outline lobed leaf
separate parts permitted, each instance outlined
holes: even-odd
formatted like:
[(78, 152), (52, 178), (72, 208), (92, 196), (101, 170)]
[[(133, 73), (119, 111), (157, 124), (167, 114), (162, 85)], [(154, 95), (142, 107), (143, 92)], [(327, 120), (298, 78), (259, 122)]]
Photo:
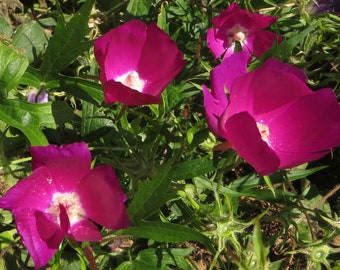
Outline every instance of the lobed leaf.
[(85, 35), (89, 33), (88, 23), (88, 19), (95, 0), (88, 0), (83, 5), (78, 12), (74, 14), (70, 21), (65, 26), (65, 21), (62, 14), (59, 15), (57, 25), (54, 33), (50, 40), (46, 49), (40, 69), (43, 74), (47, 77), (52, 74), (57, 74), (70, 64), (72, 62), (81, 54), (92, 47), (94, 41), (84, 41)]

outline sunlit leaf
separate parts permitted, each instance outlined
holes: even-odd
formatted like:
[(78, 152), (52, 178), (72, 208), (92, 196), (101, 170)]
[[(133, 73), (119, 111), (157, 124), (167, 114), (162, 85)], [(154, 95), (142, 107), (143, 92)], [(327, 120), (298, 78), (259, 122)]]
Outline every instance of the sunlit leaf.
[(130, 0), (127, 9), (127, 11), (131, 14), (135, 16), (142, 16), (147, 14), (149, 10), (151, 5), (151, 1), (149, 0)]
[(28, 65), (28, 61), (26, 57), (19, 54), (13, 49), (7, 46), (0, 42), (0, 97), (5, 98), (7, 95), (8, 91), (15, 87), (21, 77), (25, 71)]
[(66, 24), (62, 14), (59, 14), (57, 26), (52, 37), (51, 38), (46, 49), (40, 69), (46, 76), (53, 74), (57, 74), (61, 71), (68, 65), (75, 60), (77, 56), (78, 56), (88, 49), (93, 45), (93, 41), (84, 41), (85, 35), (89, 33), (88, 21), (89, 15), (95, 0), (90, 0), (85, 2), (79, 11), (72, 17), (70, 21)]
[(20, 25), (16, 30), (13, 39), (13, 46), (17, 48), (23, 55), (27, 57), (30, 62), (37, 62), (48, 43), (48, 40), (43, 28), (41, 26), (37, 21), (33, 21)]
[(9, 125), (18, 129), (22, 131), (28, 139), (32, 145), (47, 145), (48, 141), (43, 132), (42, 131), (42, 127), (46, 127), (55, 128), (55, 121), (52, 115), (51, 108), (51, 103), (37, 104), (30, 103), (18, 100), (5, 100), (0, 103), (0, 119)]

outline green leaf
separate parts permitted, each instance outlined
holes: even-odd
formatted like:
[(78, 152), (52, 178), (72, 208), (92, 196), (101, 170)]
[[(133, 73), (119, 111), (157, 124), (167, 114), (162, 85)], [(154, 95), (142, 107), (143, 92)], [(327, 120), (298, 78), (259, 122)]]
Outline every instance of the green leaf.
[(151, 248), (140, 251), (136, 259), (131, 262), (121, 264), (117, 269), (152, 269), (169, 270), (174, 268), (178, 269), (187, 270), (192, 269), (188, 263), (186, 257), (192, 252), (193, 248), (180, 249), (170, 248)]
[(286, 191), (278, 190), (275, 191), (275, 197), (271, 190), (258, 189), (254, 186), (253, 189), (249, 189), (238, 191), (234, 190), (234, 188), (220, 185), (203, 177), (195, 177), (194, 180), (196, 186), (210, 190), (215, 191), (213, 190), (218, 190), (219, 193), (228, 196), (238, 197), (242, 196), (246, 196), (255, 198), (263, 200), (274, 201), (278, 201), (278, 202), (287, 200), (290, 197), (294, 197), (294, 194)]
[(55, 123), (59, 125), (69, 122), (71, 122), (74, 116), (73, 110), (70, 107), (65, 101), (56, 101), (52, 102), (52, 113), (55, 120)]
[(145, 183), (139, 182), (138, 189), (134, 196), (128, 209), (128, 213), (130, 218), (133, 223), (139, 223), (144, 220), (151, 215), (157, 210), (169, 199), (166, 192), (170, 184), (172, 177), (171, 177), (174, 170), (173, 164), (165, 164), (160, 172), (151, 180), (147, 180)]
[(98, 139), (106, 135), (114, 126), (113, 121), (107, 118), (103, 112), (99, 108), (92, 104), (84, 101), (82, 101), (82, 110), (81, 131), (81, 135), (84, 140), (88, 142), (93, 140)]
[(14, 235), (17, 234), (17, 230), (15, 229), (10, 229), (12, 230), (1, 232), (0, 235), (0, 250), (5, 248), (12, 244), (14, 241)]
[(161, 29), (167, 33), (169, 33), (169, 24), (167, 22), (167, 15), (165, 5), (167, 5), (167, 3), (163, 3), (161, 4), (160, 13), (158, 14), (157, 21), (157, 26)]
[(1, 16), (0, 19), (0, 32), (4, 37), (9, 38), (10, 38), (13, 32), (12, 28), (11, 27), (5, 19)]
[(33, 21), (20, 25), (16, 30), (13, 39), (13, 46), (17, 48), (22, 54), (28, 58), (29, 62), (37, 62), (41, 56), (46, 47), (48, 43), (48, 40), (44, 32), (44, 30), (37, 21)]
[(263, 176), (263, 178), (265, 181), (267, 185), (273, 194), (274, 198), (275, 196), (275, 191), (270, 178), (268, 175), (264, 175), (266, 176)]
[(48, 145), (48, 141), (41, 129), (42, 127), (46, 127), (55, 128), (55, 122), (51, 110), (51, 103), (38, 104), (25, 102), (20, 100), (5, 100), (0, 103), (0, 119), (9, 125), (18, 129), (22, 131), (28, 139), (32, 145)]
[(147, 15), (151, 6), (151, 1), (149, 0), (130, 0), (130, 1), (127, 7), (127, 11), (132, 15), (137, 16), (142, 16)]
[(137, 226), (132, 226), (126, 229), (116, 231), (117, 234), (128, 235), (132, 235), (136, 237), (143, 238), (151, 239), (160, 242), (176, 243), (188, 241), (197, 241), (205, 245), (209, 250), (213, 252), (215, 250), (209, 238), (203, 234), (195, 230), (190, 228), (183, 225), (171, 223), (157, 222), (146, 222), (148, 223), (143, 223)]
[(290, 38), (285, 40), (272, 52), (271, 57), (277, 58), (281, 60), (285, 60), (289, 58), (291, 56), (293, 49), (295, 49), (303, 40), (305, 38), (317, 27), (317, 23), (313, 23), (306, 29), (302, 31)]
[(45, 75), (45, 77), (51, 74), (57, 74), (70, 64), (72, 62), (81, 54), (93, 45), (93, 41), (84, 41), (85, 35), (89, 32), (88, 23), (89, 16), (95, 0), (90, 0), (85, 2), (78, 12), (76, 13), (66, 25), (62, 14), (59, 15), (56, 29), (50, 40), (43, 58), (43, 61), (40, 69)]
[(19, 54), (13, 49), (7, 46), (0, 42), (0, 97), (6, 98), (8, 91), (15, 87), (21, 77), (24, 73), (29, 63), (26, 57)]
[(267, 269), (267, 257), (266, 259), (267, 252), (265, 247), (263, 243), (262, 237), (262, 233), (259, 219), (257, 218), (255, 223), (254, 225), (253, 238), (252, 238), (254, 246), (254, 251), (258, 260), (259, 264), (259, 269), (263, 270)]
[(77, 77), (71, 77), (60, 75), (55, 78), (58, 79), (58, 86), (55, 88), (68, 93), (76, 97), (98, 106), (100, 106), (104, 100), (104, 96), (103, 92), (102, 87), (99, 83), (91, 81)]
[[(255, 174), (250, 174), (233, 181), (229, 186), (231, 189), (236, 190), (240, 192), (243, 192), (256, 187), (260, 185), (264, 185), (265, 183), (264, 179)], [(290, 170), (286, 171), (287, 178), (291, 181), (293, 181), (307, 177), (312, 174), (325, 168), (327, 167), (325, 166), (320, 166), (315, 168), (300, 170)], [(279, 183), (283, 183), (286, 176), (285, 176), (283, 171), (279, 171), (273, 174), (272, 174), (270, 178), (272, 183), (275, 184)]]
[(174, 181), (175, 180), (191, 179), (194, 177), (206, 174), (207, 173), (215, 171), (223, 167), (226, 161), (226, 159), (213, 159), (208, 156), (205, 157), (199, 159), (189, 160), (188, 160), (181, 163), (177, 164), (176, 169), (172, 177)]
[(189, 83), (179, 84), (181, 85), (175, 85), (171, 83), (166, 89), (164, 93), (163, 91), (162, 97), (166, 98), (169, 108), (172, 109), (182, 103), (184, 99), (188, 98), (200, 92), (202, 90), (199, 90)]

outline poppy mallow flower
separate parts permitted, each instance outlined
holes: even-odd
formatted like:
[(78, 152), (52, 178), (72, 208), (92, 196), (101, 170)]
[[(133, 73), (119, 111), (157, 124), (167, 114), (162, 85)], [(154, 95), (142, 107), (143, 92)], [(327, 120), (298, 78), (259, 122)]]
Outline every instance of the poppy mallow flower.
[(105, 103), (120, 102), (127, 105), (159, 104), (161, 101), (160, 95), (167, 86), (177, 75), (182, 69), (185, 63), (183, 59), (183, 53), (179, 51), (175, 42), (162, 30), (154, 23), (147, 25), (143, 22), (138, 20), (132, 20), (104, 34), (95, 41), (94, 46), (94, 53), (100, 69), (100, 78), (104, 91)]
[[(229, 90), (230, 94), (228, 106), (219, 119), (218, 126), (218, 131), (240, 155), (262, 175), (268, 175), (280, 169), (291, 168), (304, 163), (318, 159), (330, 152), (332, 148), (340, 146), (340, 106), (332, 89), (326, 88), (315, 91), (310, 90), (306, 84), (306, 75), (297, 68), (271, 58), (263, 64), (260, 68), (239, 76), (234, 79)], [(241, 56), (234, 59), (236, 66), (238, 61), (246, 65)]]
[(240, 6), (235, 2), (234, 2), (218, 16), (213, 18), (211, 21), (215, 28), (208, 29), (207, 36), (207, 40), (208, 46), (216, 59), (224, 54), (223, 58), (225, 59), (229, 57), (235, 52), (236, 42), (239, 42), (243, 50), (254, 56), (259, 57), (265, 52), (276, 42), (282, 42), (282, 37), (275, 33), (263, 29), (267, 28), (277, 21), (278, 17), (271, 16), (260, 14), (252, 13), (246, 10), (240, 9)]
[(118, 180), (112, 168), (107, 165), (97, 166), (91, 170), (91, 153), (85, 143), (76, 143), (68, 145), (58, 146), (54, 145), (30, 147), (32, 158), (32, 174), (19, 182), (0, 198), (0, 208), (12, 211), (18, 231), (37, 269), (48, 263), (65, 237), (77, 241), (101, 241), (102, 238), (96, 224), (115, 230), (130, 226), (124, 203), (125, 197)]

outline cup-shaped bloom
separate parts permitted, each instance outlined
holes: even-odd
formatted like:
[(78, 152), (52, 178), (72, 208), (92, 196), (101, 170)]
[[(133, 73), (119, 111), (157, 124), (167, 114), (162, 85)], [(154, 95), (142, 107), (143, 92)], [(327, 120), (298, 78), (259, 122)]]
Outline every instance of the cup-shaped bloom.
[(160, 95), (167, 86), (181, 70), (186, 62), (183, 59), (183, 53), (179, 51), (175, 42), (163, 31), (154, 23), (147, 25), (143, 22), (138, 20), (132, 20), (104, 34), (95, 41), (94, 46), (94, 53), (100, 69), (100, 78), (104, 91), (105, 103), (119, 102), (130, 105), (158, 104), (161, 102)]
[(216, 60), (218, 58), (224, 53), (224, 59), (228, 57), (234, 53), (236, 42), (239, 42), (243, 50), (257, 57), (261, 56), (265, 52), (272, 46), (275, 41), (279, 42), (283, 39), (275, 33), (263, 29), (265, 29), (272, 25), (277, 19), (277, 17), (252, 13), (246, 10), (242, 10), (237, 3), (234, 2), (218, 16), (212, 19), (212, 24), (216, 27), (208, 29), (207, 36), (208, 47), (212, 52)]
[(118, 180), (111, 166), (103, 165), (91, 169), (91, 153), (85, 143), (76, 143), (59, 147), (55, 145), (31, 147), (33, 173), (20, 181), (5, 194), (0, 200), (0, 208), (12, 211), (18, 231), (37, 268), (41, 267), (47, 264), (58, 248), (64, 237), (70, 238), (77, 241), (101, 241), (101, 235), (95, 223), (111, 229), (118, 229), (128, 227), (130, 223), (124, 203), (125, 197)]
[(316, 91), (310, 90), (306, 84), (306, 75), (297, 68), (270, 58), (259, 68), (236, 78), (233, 82), (230, 91), (230, 100), (227, 108), (220, 118), (219, 131), (222, 135), (238, 153), (262, 175), (270, 174), (279, 169), (290, 168), (320, 158), (330, 152), (332, 148), (340, 146), (340, 106), (332, 89), (326, 88)]

